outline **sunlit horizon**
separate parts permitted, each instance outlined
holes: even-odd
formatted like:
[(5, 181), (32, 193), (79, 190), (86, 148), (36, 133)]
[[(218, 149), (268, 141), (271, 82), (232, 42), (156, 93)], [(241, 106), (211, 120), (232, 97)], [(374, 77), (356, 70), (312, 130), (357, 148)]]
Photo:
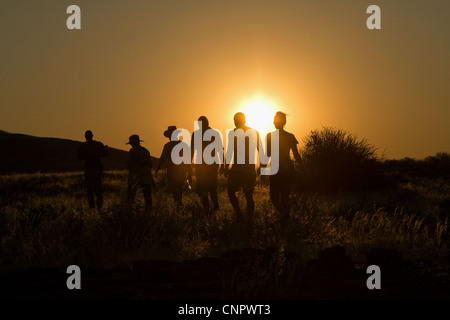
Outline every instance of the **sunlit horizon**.
[(347, 0), (301, 1), (214, 1), (200, 0), (146, 1), (78, 1), (81, 11), (81, 30), (68, 30), (66, 26), (66, 5), (48, 0), (37, 1), (25, 0), (19, 2), (5, 1), (0, 3), (0, 37), (2, 41), (0, 87), (0, 130), (42, 137), (53, 137), (83, 141), (85, 130), (92, 130), (95, 138), (114, 148), (128, 150), (127, 142), (130, 135), (138, 133), (153, 155), (158, 156), (167, 140), (162, 133), (171, 125), (193, 131), (193, 122), (203, 115), (208, 117), (211, 127), (223, 131), (233, 128), (233, 112), (242, 111), (246, 116), (248, 125), (263, 133), (273, 130), (273, 116), (277, 110), (288, 114), (286, 130), (294, 134), (300, 143), (312, 131), (327, 127), (339, 128), (366, 139), (388, 158), (422, 158), (450, 150), (449, 104), (450, 45), (444, 30), (448, 29), (450, 2), (438, 1), (431, 6), (417, 0), (381, 1), (382, 30), (367, 30), (367, 4)]
[(261, 137), (274, 130), (273, 120), (276, 112), (280, 111), (276, 104), (267, 99), (262, 96), (258, 96), (244, 101), (238, 109), (238, 112), (244, 113), (246, 120), (246, 125), (258, 131)]

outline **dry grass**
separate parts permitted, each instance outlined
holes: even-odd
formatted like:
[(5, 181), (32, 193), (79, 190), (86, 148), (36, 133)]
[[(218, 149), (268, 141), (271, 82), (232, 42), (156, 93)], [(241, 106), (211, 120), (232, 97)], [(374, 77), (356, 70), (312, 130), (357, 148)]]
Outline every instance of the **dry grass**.
[[(157, 179), (157, 188), (153, 194), (155, 211), (149, 215), (143, 211), (143, 198), (139, 192), (133, 208), (125, 206), (123, 198), (126, 187), (126, 172), (112, 171), (105, 174), (104, 185), (105, 199), (104, 210), (100, 214), (88, 208), (85, 197), (82, 173), (69, 173), (14, 175), (0, 177), (0, 185), (4, 194), (0, 201), (0, 265), (3, 270), (15, 270), (32, 266), (56, 266), (74, 264), (102, 267), (114, 265), (136, 259), (158, 259), (181, 260), (218, 255), (231, 249), (276, 247), (281, 250), (270, 272), (255, 277), (277, 277), (283, 267), (282, 251), (296, 252), (305, 260), (314, 256), (320, 249), (334, 245), (345, 245), (352, 257), (361, 258), (369, 247), (380, 246), (399, 249), (405, 256), (415, 259), (423, 257), (440, 257), (448, 248), (448, 223), (446, 213), (439, 209), (439, 204), (448, 200), (448, 184), (442, 181), (409, 181), (393, 190), (327, 195), (297, 193), (292, 196), (291, 222), (286, 229), (281, 230), (277, 214), (270, 203), (267, 185), (259, 180), (255, 193), (256, 210), (252, 229), (235, 223), (225, 190), (226, 182), (221, 176), (219, 183), (219, 199), (222, 207), (212, 218), (203, 217), (199, 199), (195, 193), (186, 190), (184, 197), (184, 208), (176, 211), (171, 197), (165, 188), (164, 174)], [(241, 292), (241, 296), (251, 296), (251, 292)], [(283, 272), (283, 277), (289, 277), (289, 272)]]

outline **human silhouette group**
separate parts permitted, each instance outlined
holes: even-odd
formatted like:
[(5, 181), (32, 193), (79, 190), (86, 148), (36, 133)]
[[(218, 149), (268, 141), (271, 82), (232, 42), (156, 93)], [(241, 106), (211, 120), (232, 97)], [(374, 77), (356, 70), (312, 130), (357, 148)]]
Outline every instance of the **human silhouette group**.
[[(195, 175), (195, 190), (201, 201), (204, 213), (209, 217), (220, 208), (218, 197), (218, 175), (223, 174), (227, 180), (227, 193), (237, 221), (242, 222), (252, 223), (255, 206), (253, 195), (256, 181), (259, 171), (254, 161), (250, 161), (248, 154), (252, 153), (251, 146), (259, 150), (259, 144), (252, 146), (245, 144), (245, 161), (237, 162), (238, 152), (235, 143), (234, 158), (230, 165), (224, 162), (208, 164), (204, 161), (200, 162), (190, 161), (193, 164), (175, 163), (171, 156), (173, 148), (186, 142), (172, 137), (173, 132), (177, 130), (177, 126), (170, 126), (162, 134), (170, 140), (164, 146), (155, 169), (155, 178), (162, 168), (166, 167), (167, 183), (175, 205), (178, 209), (183, 207), (183, 189), (186, 183), (192, 184)], [(287, 222), (289, 218), (289, 197), (294, 175), (294, 163), (291, 157), (291, 151), (296, 161), (300, 161), (300, 157), (297, 147), (298, 142), (294, 135), (284, 130), (286, 123), (286, 114), (280, 111), (275, 114), (273, 123), (279, 134), (279, 164), (278, 171), (269, 177), (270, 199), (274, 207), (278, 212), (282, 222)], [(131, 147), (128, 153), (127, 164), (128, 169), (127, 202), (132, 204), (138, 190), (142, 190), (146, 212), (152, 212), (152, 190), (156, 187), (152, 171), (153, 167), (150, 152), (140, 144), (144, 141), (136, 134), (132, 134), (127, 142)], [(92, 131), (88, 130), (84, 133), (86, 141), (79, 147), (77, 158), (85, 161), (84, 170), (85, 182), (89, 207), (101, 211), (103, 205), (102, 182), (103, 169), (101, 159), (108, 155), (108, 148), (103, 143), (94, 140)], [(194, 131), (191, 138), (190, 159), (194, 160), (195, 150), (202, 153), (212, 141), (201, 140), (201, 147), (196, 140)], [(245, 132), (251, 128), (247, 126), (244, 113), (239, 112), (234, 115), (234, 131), (240, 129)], [(202, 126), (198, 129), (203, 133), (211, 128), (208, 120), (205, 116), (201, 116), (197, 119)], [(246, 216), (241, 209), (237, 195), (239, 191), (243, 192), (246, 202)], [(270, 150), (272, 134), (268, 132), (267, 137), (268, 153), (270, 157)], [(259, 142), (259, 134), (256, 130), (257, 137)]]

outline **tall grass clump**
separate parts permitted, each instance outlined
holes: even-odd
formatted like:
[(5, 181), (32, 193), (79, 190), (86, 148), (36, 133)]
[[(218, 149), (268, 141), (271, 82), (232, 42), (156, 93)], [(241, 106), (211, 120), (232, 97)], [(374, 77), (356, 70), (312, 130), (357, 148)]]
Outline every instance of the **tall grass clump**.
[(372, 145), (368, 143), (366, 139), (360, 139), (355, 135), (341, 129), (337, 129), (330, 127), (325, 127), (321, 130), (315, 130), (306, 136), (303, 145), (300, 149), (301, 161), (300, 166), (302, 174), (301, 181), (305, 182), (305, 186), (316, 191), (326, 192), (359, 190), (366, 189), (378, 186), (382, 181), (382, 171), (380, 167), (380, 160), (377, 154), (377, 149)]

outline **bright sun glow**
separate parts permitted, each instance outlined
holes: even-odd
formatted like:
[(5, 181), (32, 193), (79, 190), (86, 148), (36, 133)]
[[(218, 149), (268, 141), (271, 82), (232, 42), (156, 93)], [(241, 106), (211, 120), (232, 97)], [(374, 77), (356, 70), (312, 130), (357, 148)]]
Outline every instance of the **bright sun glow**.
[(255, 129), (263, 136), (269, 132), (274, 130), (273, 120), (275, 114), (278, 110), (276, 109), (275, 105), (268, 101), (263, 98), (258, 97), (244, 102), (240, 110), (245, 114), (246, 120), (246, 125)]

